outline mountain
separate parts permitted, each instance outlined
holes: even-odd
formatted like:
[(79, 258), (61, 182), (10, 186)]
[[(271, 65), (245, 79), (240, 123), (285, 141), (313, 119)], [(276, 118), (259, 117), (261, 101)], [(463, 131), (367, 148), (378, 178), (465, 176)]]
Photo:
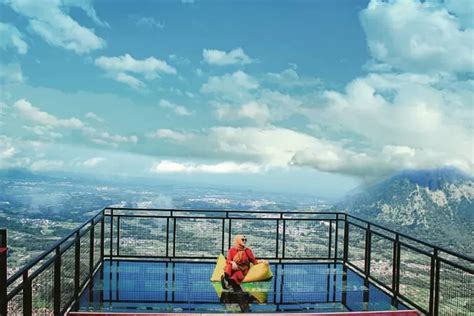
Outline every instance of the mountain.
[(346, 211), (359, 217), (365, 218), (409, 235), (472, 257), (474, 253), (474, 178), (467, 175), (454, 168), (444, 168), (440, 169), (404, 171), (380, 182), (359, 189), (351, 195), (347, 196), (343, 201), (337, 204), (337, 209)]

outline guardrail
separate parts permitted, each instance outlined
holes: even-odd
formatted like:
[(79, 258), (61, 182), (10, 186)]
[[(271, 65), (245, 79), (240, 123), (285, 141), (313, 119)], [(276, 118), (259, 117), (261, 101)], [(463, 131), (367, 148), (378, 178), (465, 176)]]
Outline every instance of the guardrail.
[(8, 311), (12, 314), (51, 314), (60, 315), (76, 308), (80, 296), (104, 260), (132, 259), (137, 260), (213, 260), (232, 245), (232, 237), (240, 232), (246, 234), (259, 257), (278, 262), (324, 261), (330, 263), (341, 263), (361, 275), (367, 284), (370, 282), (390, 295), (395, 306), (400, 302), (411, 305), (426, 315), (467, 314), (474, 312), (473, 299), (474, 259), (429, 244), (351, 215), (339, 212), (294, 212), (149, 209), (105, 208), (8, 279), (6, 299)]

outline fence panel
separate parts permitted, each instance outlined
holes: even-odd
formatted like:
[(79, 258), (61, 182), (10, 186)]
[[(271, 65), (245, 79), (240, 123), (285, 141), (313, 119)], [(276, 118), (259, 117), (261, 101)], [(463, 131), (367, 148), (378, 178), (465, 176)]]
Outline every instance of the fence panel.
[(21, 290), (13, 296), (8, 302), (7, 311), (8, 315), (23, 315), (23, 290)]
[(75, 249), (72, 244), (61, 256), (61, 309), (62, 311), (67, 308), (69, 303), (72, 301), (74, 294), (74, 277), (75, 273), (74, 269), (75, 267)]
[(255, 219), (248, 220), (232, 219), (231, 230), (231, 244), (233, 244), (233, 240), (236, 235), (241, 234), (246, 235), (248, 239), (248, 245), (253, 251), (257, 258), (261, 258), (266, 257), (273, 258), (276, 256), (277, 234), (277, 221), (273, 219)]
[(221, 253), (222, 245), (222, 220), (218, 219), (200, 218), (194, 218), (190, 219), (184, 218), (176, 218), (175, 237), (175, 255), (178, 257), (194, 257), (198, 258), (203, 257), (216, 257)]
[(54, 303), (53, 291), (54, 279), (54, 262), (52, 262), (31, 281), (32, 287), (32, 311), (33, 315), (53, 315)]
[(93, 263), (95, 268), (101, 260), (100, 255), (101, 257), (101, 232), (102, 226), (101, 228), (101, 223), (99, 220), (94, 226), (94, 261)]
[(166, 256), (166, 219), (162, 218), (144, 217), (140, 218), (126, 217), (120, 217), (120, 224), (119, 254), (123, 256), (134, 256), (138, 257), (157, 256)]
[(348, 261), (362, 271), (364, 271), (365, 265), (365, 235), (366, 231), (363, 229), (350, 223), (349, 222), (348, 229), (349, 227), (348, 242)]
[(430, 256), (401, 245), (400, 248), (400, 262), (399, 293), (415, 303), (426, 311), (429, 311), (430, 293), (430, 282), (431, 260)]
[(439, 291), (439, 315), (455, 316), (460, 315), (474, 315), (474, 274), (465, 271), (448, 263), (440, 261), (440, 268)]
[(329, 248), (329, 227), (330, 221), (316, 220), (318, 221), (296, 220), (286, 220), (286, 229), (285, 258), (328, 258)]
[(79, 268), (80, 274), (80, 280), (79, 285), (82, 287), (88, 279), (90, 270), (90, 233), (88, 230), (85, 235), (83, 235), (80, 239), (80, 270)]
[(393, 268), (393, 256), (394, 242), (386, 238), (379, 236), (375, 234), (372, 234), (371, 249), (371, 254), (370, 275), (383, 284), (388, 288), (392, 288)]

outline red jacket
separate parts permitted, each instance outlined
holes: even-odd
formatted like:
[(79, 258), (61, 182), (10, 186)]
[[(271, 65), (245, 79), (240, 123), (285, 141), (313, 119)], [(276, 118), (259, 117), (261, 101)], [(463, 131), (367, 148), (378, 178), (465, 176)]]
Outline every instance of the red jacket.
[(233, 261), (239, 266), (239, 270), (241, 270), (245, 276), (247, 273), (250, 268), (250, 263), (257, 264), (257, 261), (251, 249), (246, 247), (245, 250), (238, 250), (237, 248), (233, 247), (228, 250), (227, 258), (226, 262), (231, 265), (231, 261)]

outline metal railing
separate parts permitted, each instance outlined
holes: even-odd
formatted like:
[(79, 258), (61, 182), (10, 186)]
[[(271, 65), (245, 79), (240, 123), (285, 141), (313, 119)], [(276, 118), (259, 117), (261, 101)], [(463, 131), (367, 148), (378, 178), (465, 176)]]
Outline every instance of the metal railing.
[(312, 261), (342, 264), (362, 276), (366, 285), (374, 285), (392, 297), (392, 305), (407, 304), (427, 315), (468, 315), (473, 312), (474, 266), (473, 259), (396, 232), (365, 220), (340, 212), (294, 212), (143, 209), (105, 208), (8, 279), (5, 301), (10, 314), (48, 314), (60, 315), (77, 308), (79, 298), (104, 260), (139, 260), (176, 261), (213, 260), (232, 245), (232, 236), (244, 232), (252, 242), (252, 247), (259, 257), (275, 262), (307, 262)]

